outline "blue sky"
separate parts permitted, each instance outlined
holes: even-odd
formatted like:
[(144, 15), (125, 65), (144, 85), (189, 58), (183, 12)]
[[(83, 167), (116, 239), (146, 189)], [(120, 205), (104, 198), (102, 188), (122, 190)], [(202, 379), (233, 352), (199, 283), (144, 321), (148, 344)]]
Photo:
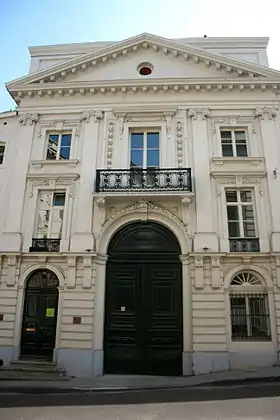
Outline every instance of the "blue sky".
[(148, 32), (165, 37), (190, 37), (207, 35), (212, 36), (270, 36), (269, 53), (270, 66), (280, 70), (280, 0), (268, 0), (264, 2), (255, 0), (196, 0), (93, 0), (0, 0), (0, 45), (1, 51), (0, 80), (0, 111), (8, 110), (14, 105), (3, 83), (25, 75), (29, 68), (29, 57), (28, 46), (107, 40), (120, 40), (144, 32)]

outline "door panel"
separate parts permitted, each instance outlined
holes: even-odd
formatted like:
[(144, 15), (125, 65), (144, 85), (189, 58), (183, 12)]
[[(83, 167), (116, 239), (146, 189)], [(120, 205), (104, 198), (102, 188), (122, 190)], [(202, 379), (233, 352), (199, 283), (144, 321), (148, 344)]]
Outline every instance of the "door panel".
[(163, 263), (125, 262), (119, 263), (108, 263), (106, 285), (106, 312), (104, 341), (105, 359), (105, 373), (181, 375), (182, 371), (182, 312), (181, 289), (181, 268), (180, 263)]
[(135, 363), (139, 358), (137, 346), (137, 322), (136, 318), (137, 308), (137, 290), (139, 271), (137, 267), (127, 265), (124, 267), (121, 265), (112, 264), (108, 266), (107, 275), (110, 280), (106, 285), (106, 308), (105, 331), (104, 344), (105, 342), (105, 354), (109, 356), (105, 358), (105, 364), (104, 368), (106, 372), (124, 373), (126, 368), (133, 371)]
[(58, 294), (57, 289), (43, 290), (28, 290), (27, 288), (25, 298), (25, 304), (23, 318), (21, 342), (21, 355), (31, 356), (52, 357), (53, 349), (55, 345), (56, 327), (57, 316)]

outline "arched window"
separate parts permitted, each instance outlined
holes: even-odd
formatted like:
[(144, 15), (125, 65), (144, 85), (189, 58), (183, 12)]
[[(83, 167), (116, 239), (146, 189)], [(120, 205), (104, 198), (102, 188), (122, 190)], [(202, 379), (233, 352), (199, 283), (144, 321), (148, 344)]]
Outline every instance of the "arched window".
[(256, 273), (248, 271), (249, 272), (241, 272), (235, 275), (230, 284), (230, 311), (231, 321), (232, 339), (233, 341), (242, 340), (250, 340), (254, 341), (265, 340), (271, 340), (271, 335), (269, 311), (268, 299), (266, 287), (261, 279)]

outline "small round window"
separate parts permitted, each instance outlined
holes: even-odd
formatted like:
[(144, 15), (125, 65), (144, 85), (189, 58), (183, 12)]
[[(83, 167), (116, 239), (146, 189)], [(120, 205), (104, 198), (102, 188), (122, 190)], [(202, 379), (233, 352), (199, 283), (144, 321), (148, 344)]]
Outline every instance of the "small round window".
[(151, 74), (153, 70), (153, 66), (151, 64), (147, 63), (141, 63), (137, 68), (139, 74), (143, 76), (146, 76)]

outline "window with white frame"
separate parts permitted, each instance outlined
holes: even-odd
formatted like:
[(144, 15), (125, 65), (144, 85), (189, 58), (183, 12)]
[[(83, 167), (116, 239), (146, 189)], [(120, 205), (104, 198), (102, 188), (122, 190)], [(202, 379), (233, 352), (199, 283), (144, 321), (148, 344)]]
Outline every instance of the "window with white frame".
[(137, 131), (132, 131), (130, 134), (130, 168), (141, 168), (145, 169), (152, 168), (158, 168), (160, 165), (160, 160), (159, 131), (155, 131), (151, 130), (147, 131)]
[(249, 189), (227, 189), (226, 192), (227, 217), (228, 221), (228, 226), (229, 238), (256, 238), (255, 218), (254, 213), (253, 191)]
[(5, 143), (0, 143), (0, 165), (3, 164), (4, 160), (5, 150)]
[(231, 336), (233, 341), (253, 340), (257, 341), (266, 340), (271, 340), (270, 316), (269, 313), (268, 297), (266, 289), (264, 285), (255, 273), (249, 271), (236, 274), (230, 285), (230, 307), (231, 329)]
[(247, 133), (245, 129), (224, 129), (224, 128), (220, 130), (221, 142), (222, 152), (222, 156), (227, 157), (244, 157), (248, 156), (247, 143)]
[(70, 159), (71, 146), (72, 138), (72, 133), (70, 132), (62, 132), (58, 133), (48, 133), (48, 137), (47, 154), (46, 159), (49, 160), (66, 160)]
[(37, 215), (36, 238), (55, 239), (61, 239), (64, 212), (65, 202), (65, 192), (51, 192), (41, 191), (39, 194)]

